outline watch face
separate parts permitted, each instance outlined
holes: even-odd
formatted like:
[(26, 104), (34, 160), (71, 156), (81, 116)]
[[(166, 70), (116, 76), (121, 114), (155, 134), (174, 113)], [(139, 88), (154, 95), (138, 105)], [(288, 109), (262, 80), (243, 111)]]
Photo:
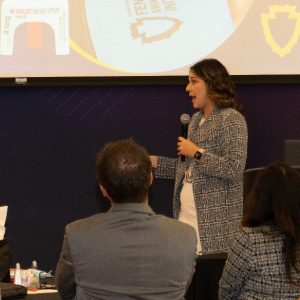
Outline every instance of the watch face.
[(195, 159), (200, 159), (202, 157), (202, 153), (199, 151), (197, 151), (194, 156)]

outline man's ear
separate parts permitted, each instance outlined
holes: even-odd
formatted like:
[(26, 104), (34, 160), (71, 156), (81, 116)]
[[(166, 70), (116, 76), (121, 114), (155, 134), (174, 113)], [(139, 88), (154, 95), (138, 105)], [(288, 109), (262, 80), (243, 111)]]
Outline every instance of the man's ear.
[(149, 187), (151, 187), (153, 182), (153, 177), (154, 179), (152, 171), (150, 174), (150, 178)]
[(107, 191), (104, 186), (103, 187), (100, 183), (99, 186), (101, 192), (104, 197), (109, 199), (110, 198)]

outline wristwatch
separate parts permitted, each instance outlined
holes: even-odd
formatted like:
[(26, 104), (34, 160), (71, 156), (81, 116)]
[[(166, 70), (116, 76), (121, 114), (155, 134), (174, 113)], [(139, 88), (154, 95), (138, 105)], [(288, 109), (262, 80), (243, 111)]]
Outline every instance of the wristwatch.
[(202, 153), (200, 151), (196, 151), (194, 155), (194, 158), (198, 160), (202, 157)]

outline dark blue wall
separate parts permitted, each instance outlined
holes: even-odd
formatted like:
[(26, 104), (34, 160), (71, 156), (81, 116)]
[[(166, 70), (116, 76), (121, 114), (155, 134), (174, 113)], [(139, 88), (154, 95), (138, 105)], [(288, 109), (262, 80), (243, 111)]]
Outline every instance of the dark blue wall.
[[(176, 141), (179, 131), (179, 118), (182, 113), (192, 113), (191, 105), (184, 86), (128, 86), (126, 87), (78, 87), (0, 88), (0, 204), (9, 204), (9, 216), (7, 222), (7, 234), (13, 245), (14, 263), (18, 261), (26, 268), (34, 258), (39, 261), (41, 268), (48, 270), (54, 268), (59, 254), (65, 225), (71, 221), (108, 209), (108, 203), (99, 195), (96, 183), (94, 167), (95, 153), (106, 142), (117, 139), (132, 137), (147, 148), (150, 153), (176, 156)], [(300, 85), (247, 85), (238, 87), (240, 101), (244, 104), (249, 128), (249, 151), (247, 167), (262, 166), (273, 160), (283, 158), (283, 139), (300, 138)], [(173, 182), (161, 180), (156, 180), (151, 193), (151, 205), (156, 212), (171, 215), (171, 202)]]

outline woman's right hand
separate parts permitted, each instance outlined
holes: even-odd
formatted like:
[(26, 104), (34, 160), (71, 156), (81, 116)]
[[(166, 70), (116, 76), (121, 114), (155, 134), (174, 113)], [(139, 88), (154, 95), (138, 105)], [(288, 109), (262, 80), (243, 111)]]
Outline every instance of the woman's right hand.
[(150, 155), (150, 158), (152, 165), (153, 168), (157, 168), (158, 156), (156, 156)]

